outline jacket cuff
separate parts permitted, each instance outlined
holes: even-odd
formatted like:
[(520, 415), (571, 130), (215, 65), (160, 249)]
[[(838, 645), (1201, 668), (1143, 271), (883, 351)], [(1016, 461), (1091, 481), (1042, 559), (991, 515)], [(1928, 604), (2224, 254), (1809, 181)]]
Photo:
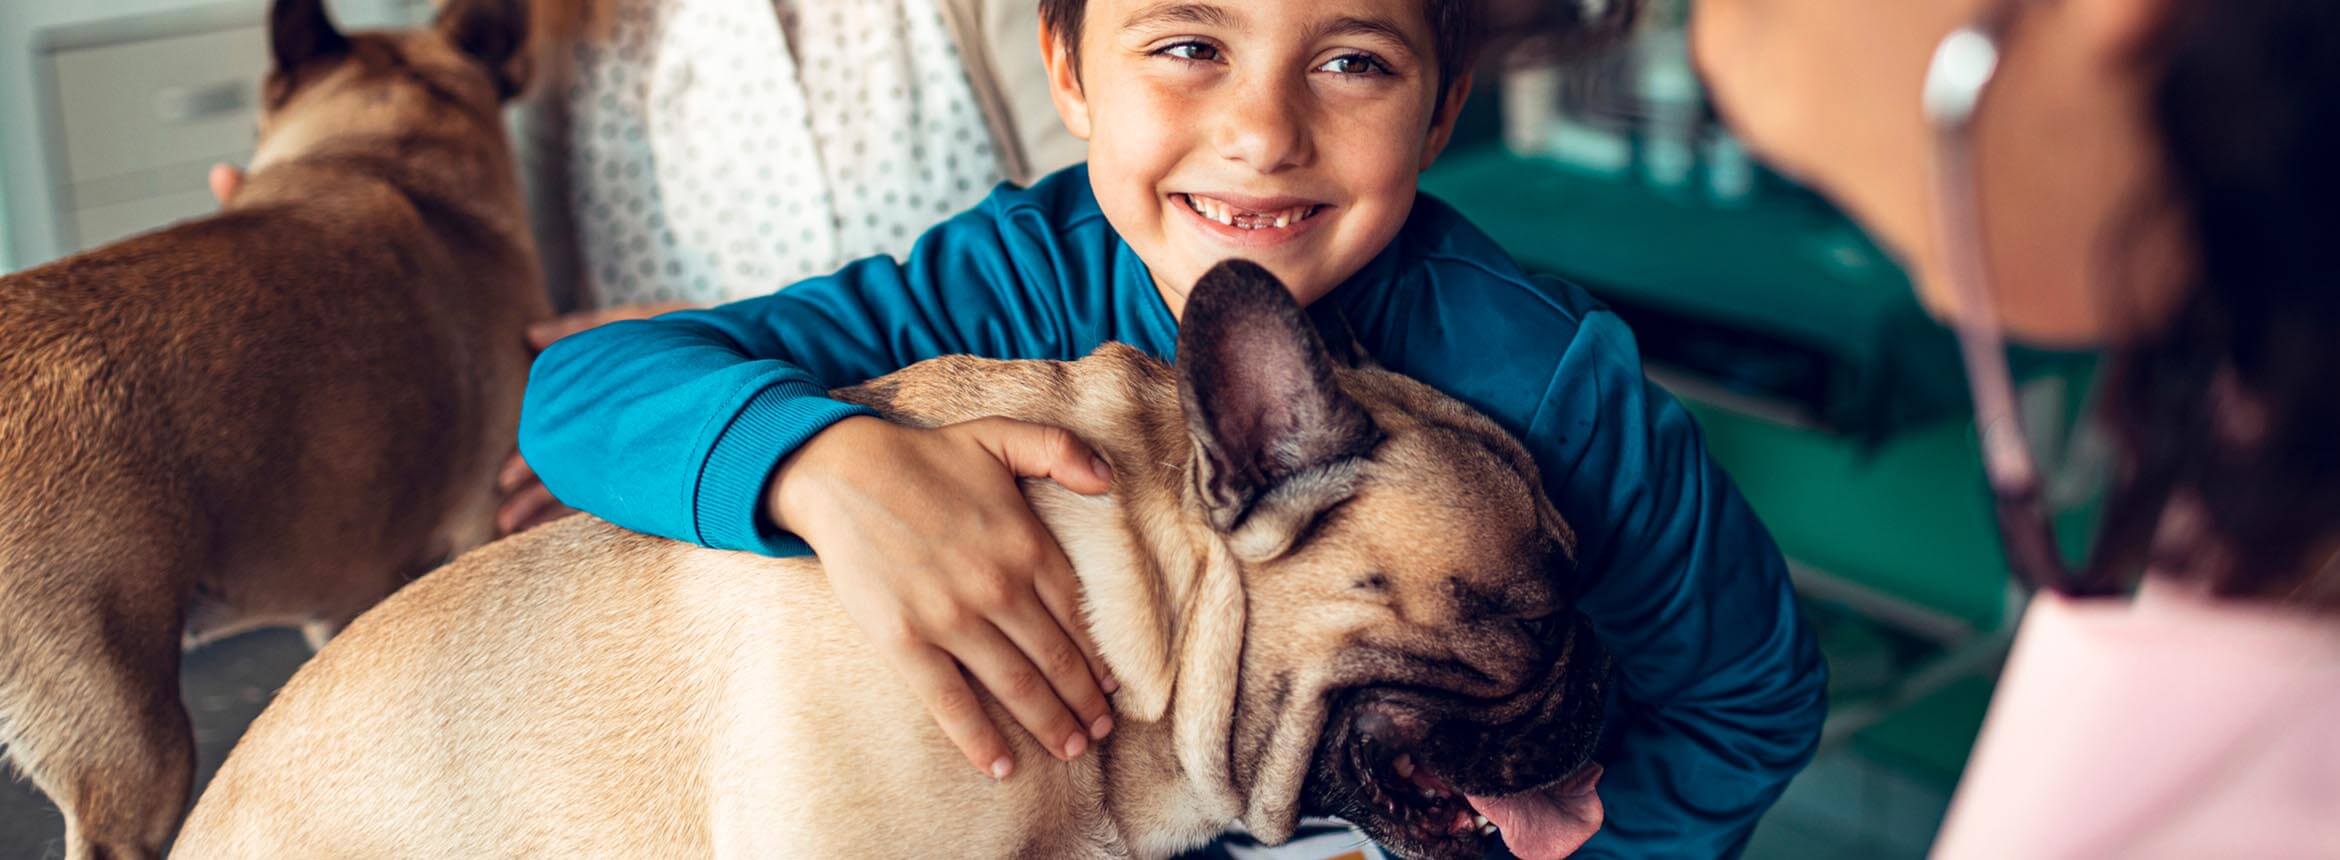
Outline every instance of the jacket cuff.
[(770, 556), (810, 555), (810, 548), (797, 536), (780, 530), (765, 514), (763, 500), (779, 462), (810, 438), (846, 417), (877, 414), (870, 409), (828, 398), (824, 390), (808, 382), (790, 380), (771, 385), (750, 399), (716, 438), (703, 462), (693, 501), (693, 522), (698, 542), (708, 547), (748, 551)]

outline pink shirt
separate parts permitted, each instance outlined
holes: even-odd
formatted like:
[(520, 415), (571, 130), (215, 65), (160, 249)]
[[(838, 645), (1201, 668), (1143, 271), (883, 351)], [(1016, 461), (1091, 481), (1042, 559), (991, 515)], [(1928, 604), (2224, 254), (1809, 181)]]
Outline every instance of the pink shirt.
[(1970, 765), (1934, 851), (1936, 858), (2340, 857), (2340, 619), (2273, 607), (2204, 598), (2180, 585), (2149, 581), (2135, 602), (2077, 601), (2042, 594), (2029, 608)]

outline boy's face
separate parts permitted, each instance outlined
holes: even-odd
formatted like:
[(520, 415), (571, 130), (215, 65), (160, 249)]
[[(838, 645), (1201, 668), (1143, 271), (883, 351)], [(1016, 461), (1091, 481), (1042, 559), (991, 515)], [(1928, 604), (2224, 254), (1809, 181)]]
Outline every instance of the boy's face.
[(1042, 32), (1057, 109), (1072, 133), (1088, 142), (1090, 180), (1105, 216), (1147, 265), (1174, 313), (1182, 312), (1186, 293), (1209, 267), (1232, 256), (1250, 259), (1273, 271), (1304, 305), (1327, 293), (1380, 252), (1399, 231), (1415, 199), (1417, 178), (1444, 144), (1469, 82), (1457, 80), (1448, 103), (1433, 116), (1439, 83), (1432, 31), (1421, 0), (1089, 0), (1084, 13), (1077, 77), (1070, 56), (1053, 34)]

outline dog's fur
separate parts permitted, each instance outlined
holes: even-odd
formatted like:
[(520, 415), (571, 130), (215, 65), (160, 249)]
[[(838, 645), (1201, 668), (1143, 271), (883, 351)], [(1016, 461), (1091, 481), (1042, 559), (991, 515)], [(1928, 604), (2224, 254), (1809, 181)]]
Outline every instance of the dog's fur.
[(493, 537), (497, 468), (511, 450), (528, 359), (524, 326), (548, 315), (498, 105), (518, 85), (519, 2), (457, 0), (430, 30), (343, 36), (315, 0), (280, 0), (271, 11), (275, 66), (265, 83), (260, 146), (248, 181), (221, 212), (0, 279), (0, 738), (7, 757), (64, 811), (69, 857), (158, 857), (186, 807), (194, 751), (177, 681), (182, 645), (261, 625), (304, 625), (317, 642), (422, 572)]
[(1421, 834), (1374, 797), (1388, 779), (1369, 770), (1408, 750), (1467, 792), (1505, 795), (1550, 784), (1577, 770), (1594, 747), (1606, 660), (1571, 611), (1573, 536), (1540, 491), (1529, 456), (1492, 422), (1423, 385), (1375, 367), (1335, 367), (1292, 299), (1259, 267), (1228, 263), (1195, 288), (1174, 368), (1117, 344), (1074, 363), (937, 358), (839, 394), (905, 422), (932, 426), (997, 414), (1067, 427), (1095, 444), (1117, 475), (1110, 497), (1080, 497), (1047, 482), (1026, 482), (1026, 494), (1075, 564), (1100, 652), (1122, 685), (1113, 698), (1120, 727), (1089, 755), (1063, 764), (1011, 729), (1021, 770), (998, 785), (971, 769), (840, 608), (812, 558), (777, 559), (694, 548), (579, 516), (479, 550), (382, 604), (305, 667), (253, 727), (194, 811), (180, 846), (185, 857), (444, 856), (1162, 857), (1239, 823), (1270, 841), (1289, 836), (1300, 813), (1342, 815), (1411, 857), (1480, 857), (1479, 834)]

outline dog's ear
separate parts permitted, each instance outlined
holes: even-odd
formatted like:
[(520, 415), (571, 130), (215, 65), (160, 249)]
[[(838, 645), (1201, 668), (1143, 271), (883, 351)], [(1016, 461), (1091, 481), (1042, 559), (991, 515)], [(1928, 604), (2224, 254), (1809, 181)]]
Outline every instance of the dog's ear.
[(1216, 266), (1202, 277), (1187, 299), (1178, 342), (1179, 392), (1196, 454), (1195, 488), (1213, 527), (1230, 537), (1238, 553), (1257, 561), (1282, 554), (1315, 517), (1353, 494), (1364, 459), (1383, 435), (1364, 409), (1339, 388), (1331, 360), (1313, 327), (1285, 288), (1267, 270), (1249, 261), (1231, 260)]
[(529, 30), (527, 0), (450, 0), (437, 17), (434, 25), (449, 42), (488, 70), (501, 99), (509, 99), (526, 88), (530, 74), (528, 54), (525, 50)]
[(270, 29), (272, 56), (278, 74), (289, 76), (306, 64), (343, 55), (349, 49), (349, 41), (334, 24), (322, 0), (275, 0), (270, 11)]

